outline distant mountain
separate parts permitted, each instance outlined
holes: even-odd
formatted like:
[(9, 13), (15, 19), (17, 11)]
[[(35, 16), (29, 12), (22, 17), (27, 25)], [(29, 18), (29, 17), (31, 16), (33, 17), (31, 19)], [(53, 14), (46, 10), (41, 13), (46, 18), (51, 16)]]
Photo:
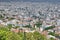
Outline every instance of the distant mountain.
[(0, 0), (0, 2), (12, 2), (10, 1), (15, 2), (21, 2), (19, 1), (28, 2), (60, 2), (60, 0)]

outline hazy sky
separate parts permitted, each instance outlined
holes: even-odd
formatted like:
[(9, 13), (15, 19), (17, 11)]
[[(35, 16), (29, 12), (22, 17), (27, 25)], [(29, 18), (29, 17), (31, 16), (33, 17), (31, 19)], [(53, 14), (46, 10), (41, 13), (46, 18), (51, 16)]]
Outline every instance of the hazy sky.
[(60, 2), (60, 0), (0, 0), (0, 2), (4, 2), (15, 1), (19, 1), (30, 2)]

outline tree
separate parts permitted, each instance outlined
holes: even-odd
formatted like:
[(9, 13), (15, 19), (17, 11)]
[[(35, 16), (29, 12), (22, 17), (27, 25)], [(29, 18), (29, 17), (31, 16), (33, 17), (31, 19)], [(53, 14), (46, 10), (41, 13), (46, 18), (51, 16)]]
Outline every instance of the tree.
[(43, 27), (41, 25), (43, 24), (39, 21), (35, 23), (35, 27), (36, 25), (39, 29), (40, 31), (40, 27)]
[(55, 36), (55, 33), (54, 32), (50, 32), (47, 34), (54, 36)]
[(6, 27), (0, 27), (0, 30), (7, 31), (8, 31), (10, 30)]
[[(18, 34), (10, 31), (7, 31), (8, 29), (7, 29), (6, 28), (4, 29), (4, 28), (3, 29), (0, 29), (0, 40), (21, 40), (21, 37)], [(6, 30), (5, 29), (6, 29)]]
[(29, 24), (23, 27), (32, 28), (30, 24)]
[(7, 32), (6, 36), (6, 40), (21, 40), (20, 36), (18, 34), (11, 32)]
[(26, 33), (26, 40), (35, 40), (33, 36), (33, 33)]
[(51, 26), (46, 28), (43, 30), (47, 30), (55, 28), (55, 26)]
[(55, 40), (55, 39), (51, 37), (49, 40)]
[(7, 27), (9, 30), (12, 28), (12, 24), (8, 24)]
[(5, 17), (1, 15), (0, 14), (0, 19), (3, 19)]
[(47, 40), (46, 36), (41, 34), (38, 32), (34, 32), (33, 35), (34, 39), (37, 40)]
[(42, 23), (41, 22), (37, 22), (34, 24), (38, 27), (41, 27)]
[(20, 27), (21, 26), (16, 26), (14, 27), (15, 29)]

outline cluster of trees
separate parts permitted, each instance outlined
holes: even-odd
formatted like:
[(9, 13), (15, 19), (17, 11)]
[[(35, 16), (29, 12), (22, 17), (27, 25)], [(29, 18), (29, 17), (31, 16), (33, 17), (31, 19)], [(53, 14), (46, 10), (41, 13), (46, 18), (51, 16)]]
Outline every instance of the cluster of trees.
[(46, 35), (43, 35), (38, 32), (33, 32), (35, 33), (25, 33), (25, 37), (24, 35), (25, 40), (46, 40), (48, 39), (44, 36)]
[[(29, 33), (25, 33), (25, 34), (21, 32), (22, 33), (15, 33), (10, 31), (6, 28), (3, 28), (3, 30), (1, 26), (0, 33), (0, 40), (48, 40), (45, 35), (40, 34), (39, 32)], [(50, 40), (53, 38), (49, 39)]]
[(0, 27), (0, 40), (21, 40), (20, 36), (19, 35), (8, 30), (8, 28), (4, 27)]
[(55, 28), (55, 26), (51, 26), (46, 28), (43, 30), (47, 30)]
[[(0, 26), (0, 40), (55, 40), (53, 38), (47, 39), (45, 35), (43, 35), (40, 33), (36, 31), (37, 32), (30, 33), (32, 32), (28, 33), (24, 32), (15, 33), (10, 31), (10, 30), (12, 27), (12, 25), (10, 24), (7, 26), (3, 26), (5, 27)], [(38, 22), (35, 24), (38, 28), (40, 28), (42, 24)], [(47, 28), (44, 30), (46, 30), (56, 27), (54, 26), (52, 27)], [(49, 35), (53, 35), (54, 34), (50, 32)], [(30, 28), (30, 25), (28, 25), (26, 26)], [(15, 28), (19, 28), (17, 25)]]
[(59, 39), (60, 39), (60, 38), (59, 34), (57, 34), (53, 32), (49, 32), (48, 34), (54, 36)]
[(47, 39), (45, 35), (43, 35), (36, 31), (36, 32), (33, 33), (29, 32), (31, 33), (22, 32), (16, 33), (12, 32), (7, 28), (9, 27), (0, 27), (0, 40), (49, 40), (51, 39)]

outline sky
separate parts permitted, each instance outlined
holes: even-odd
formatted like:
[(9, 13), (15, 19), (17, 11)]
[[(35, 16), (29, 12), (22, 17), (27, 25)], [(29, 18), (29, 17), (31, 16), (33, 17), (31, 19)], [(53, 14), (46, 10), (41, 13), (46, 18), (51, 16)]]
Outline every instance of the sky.
[(15, 2), (22, 2), (20, 1), (27, 2), (60, 2), (60, 0), (0, 0), (0, 2), (12, 2), (10, 1)]

